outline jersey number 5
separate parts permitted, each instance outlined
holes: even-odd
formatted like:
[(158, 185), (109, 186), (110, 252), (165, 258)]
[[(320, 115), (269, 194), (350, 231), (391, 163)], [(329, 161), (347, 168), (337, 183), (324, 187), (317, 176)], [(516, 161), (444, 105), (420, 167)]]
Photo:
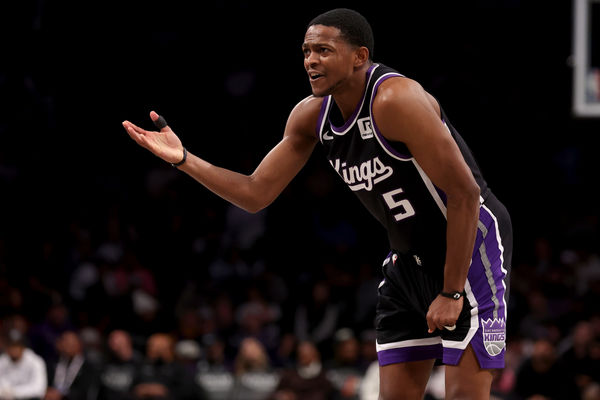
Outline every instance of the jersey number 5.
[(415, 215), (414, 209), (408, 199), (397, 199), (396, 196), (404, 192), (402, 188), (398, 188), (382, 195), (388, 207), (392, 211), (401, 211), (394, 215), (395, 220), (399, 221)]

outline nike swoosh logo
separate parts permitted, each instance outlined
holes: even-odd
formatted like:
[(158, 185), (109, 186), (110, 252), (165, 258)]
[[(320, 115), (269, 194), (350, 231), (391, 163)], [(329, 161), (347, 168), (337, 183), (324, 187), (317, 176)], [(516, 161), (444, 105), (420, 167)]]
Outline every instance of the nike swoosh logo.
[(325, 131), (327, 132), (323, 133), (322, 138), (325, 140), (332, 140), (335, 138), (328, 132), (330, 131)]

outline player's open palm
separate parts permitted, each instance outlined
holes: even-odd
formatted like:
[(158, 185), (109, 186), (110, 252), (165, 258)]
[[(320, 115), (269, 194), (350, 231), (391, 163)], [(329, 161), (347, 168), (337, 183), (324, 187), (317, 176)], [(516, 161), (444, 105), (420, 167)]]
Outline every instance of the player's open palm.
[[(165, 125), (160, 131), (150, 131), (143, 129), (128, 121), (124, 121), (123, 125), (130, 137), (140, 145), (162, 159), (170, 163), (176, 163), (180, 161), (182, 157), (183, 146), (180, 140), (170, 127)], [(152, 110), (149, 115), (153, 122), (159, 121), (159, 115)]]

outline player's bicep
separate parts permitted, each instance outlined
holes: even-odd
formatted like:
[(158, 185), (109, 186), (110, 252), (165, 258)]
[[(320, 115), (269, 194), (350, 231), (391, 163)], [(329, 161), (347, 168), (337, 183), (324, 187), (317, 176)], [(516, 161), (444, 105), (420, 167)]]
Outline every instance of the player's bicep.
[(267, 154), (250, 177), (254, 183), (268, 198), (270, 202), (277, 197), (306, 163), (314, 150), (317, 140), (314, 129), (312, 113), (308, 113), (306, 108), (299, 105), (292, 111), (288, 120), (282, 140)]
[(423, 90), (417, 84), (410, 84), (399, 91), (389, 90), (376, 105), (374, 112), (376, 123), (387, 139), (404, 142), (415, 159), (433, 183), (449, 195), (470, 193), (476, 190), (476, 183), (470, 169), (466, 163), (458, 146)]

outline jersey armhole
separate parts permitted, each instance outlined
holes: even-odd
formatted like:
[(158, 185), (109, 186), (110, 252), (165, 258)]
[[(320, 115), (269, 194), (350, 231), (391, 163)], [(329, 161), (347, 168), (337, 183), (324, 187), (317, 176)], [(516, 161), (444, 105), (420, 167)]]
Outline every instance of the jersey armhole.
[(413, 158), (409, 152), (403, 153), (394, 148), (390, 142), (385, 138), (379, 129), (373, 117), (373, 102), (377, 93), (380, 84), (389, 78), (398, 77), (404, 78), (403, 74), (395, 73), (388, 73), (381, 76), (375, 83), (371, 95), (369, 107), (369, 114), (375, 135), (376, 139), (387, 154), (396, 159), (403, 161), (411, 161)]
[(328, 113), (329, 105), (331, 101), (331, 96), (324, 96), (320, 109), (319, 115), (315, 129), (315, 132), (318, 140), (323, 143), (322, 137), (322, 133), (324, 125), (327, 119), (326, 117)]

